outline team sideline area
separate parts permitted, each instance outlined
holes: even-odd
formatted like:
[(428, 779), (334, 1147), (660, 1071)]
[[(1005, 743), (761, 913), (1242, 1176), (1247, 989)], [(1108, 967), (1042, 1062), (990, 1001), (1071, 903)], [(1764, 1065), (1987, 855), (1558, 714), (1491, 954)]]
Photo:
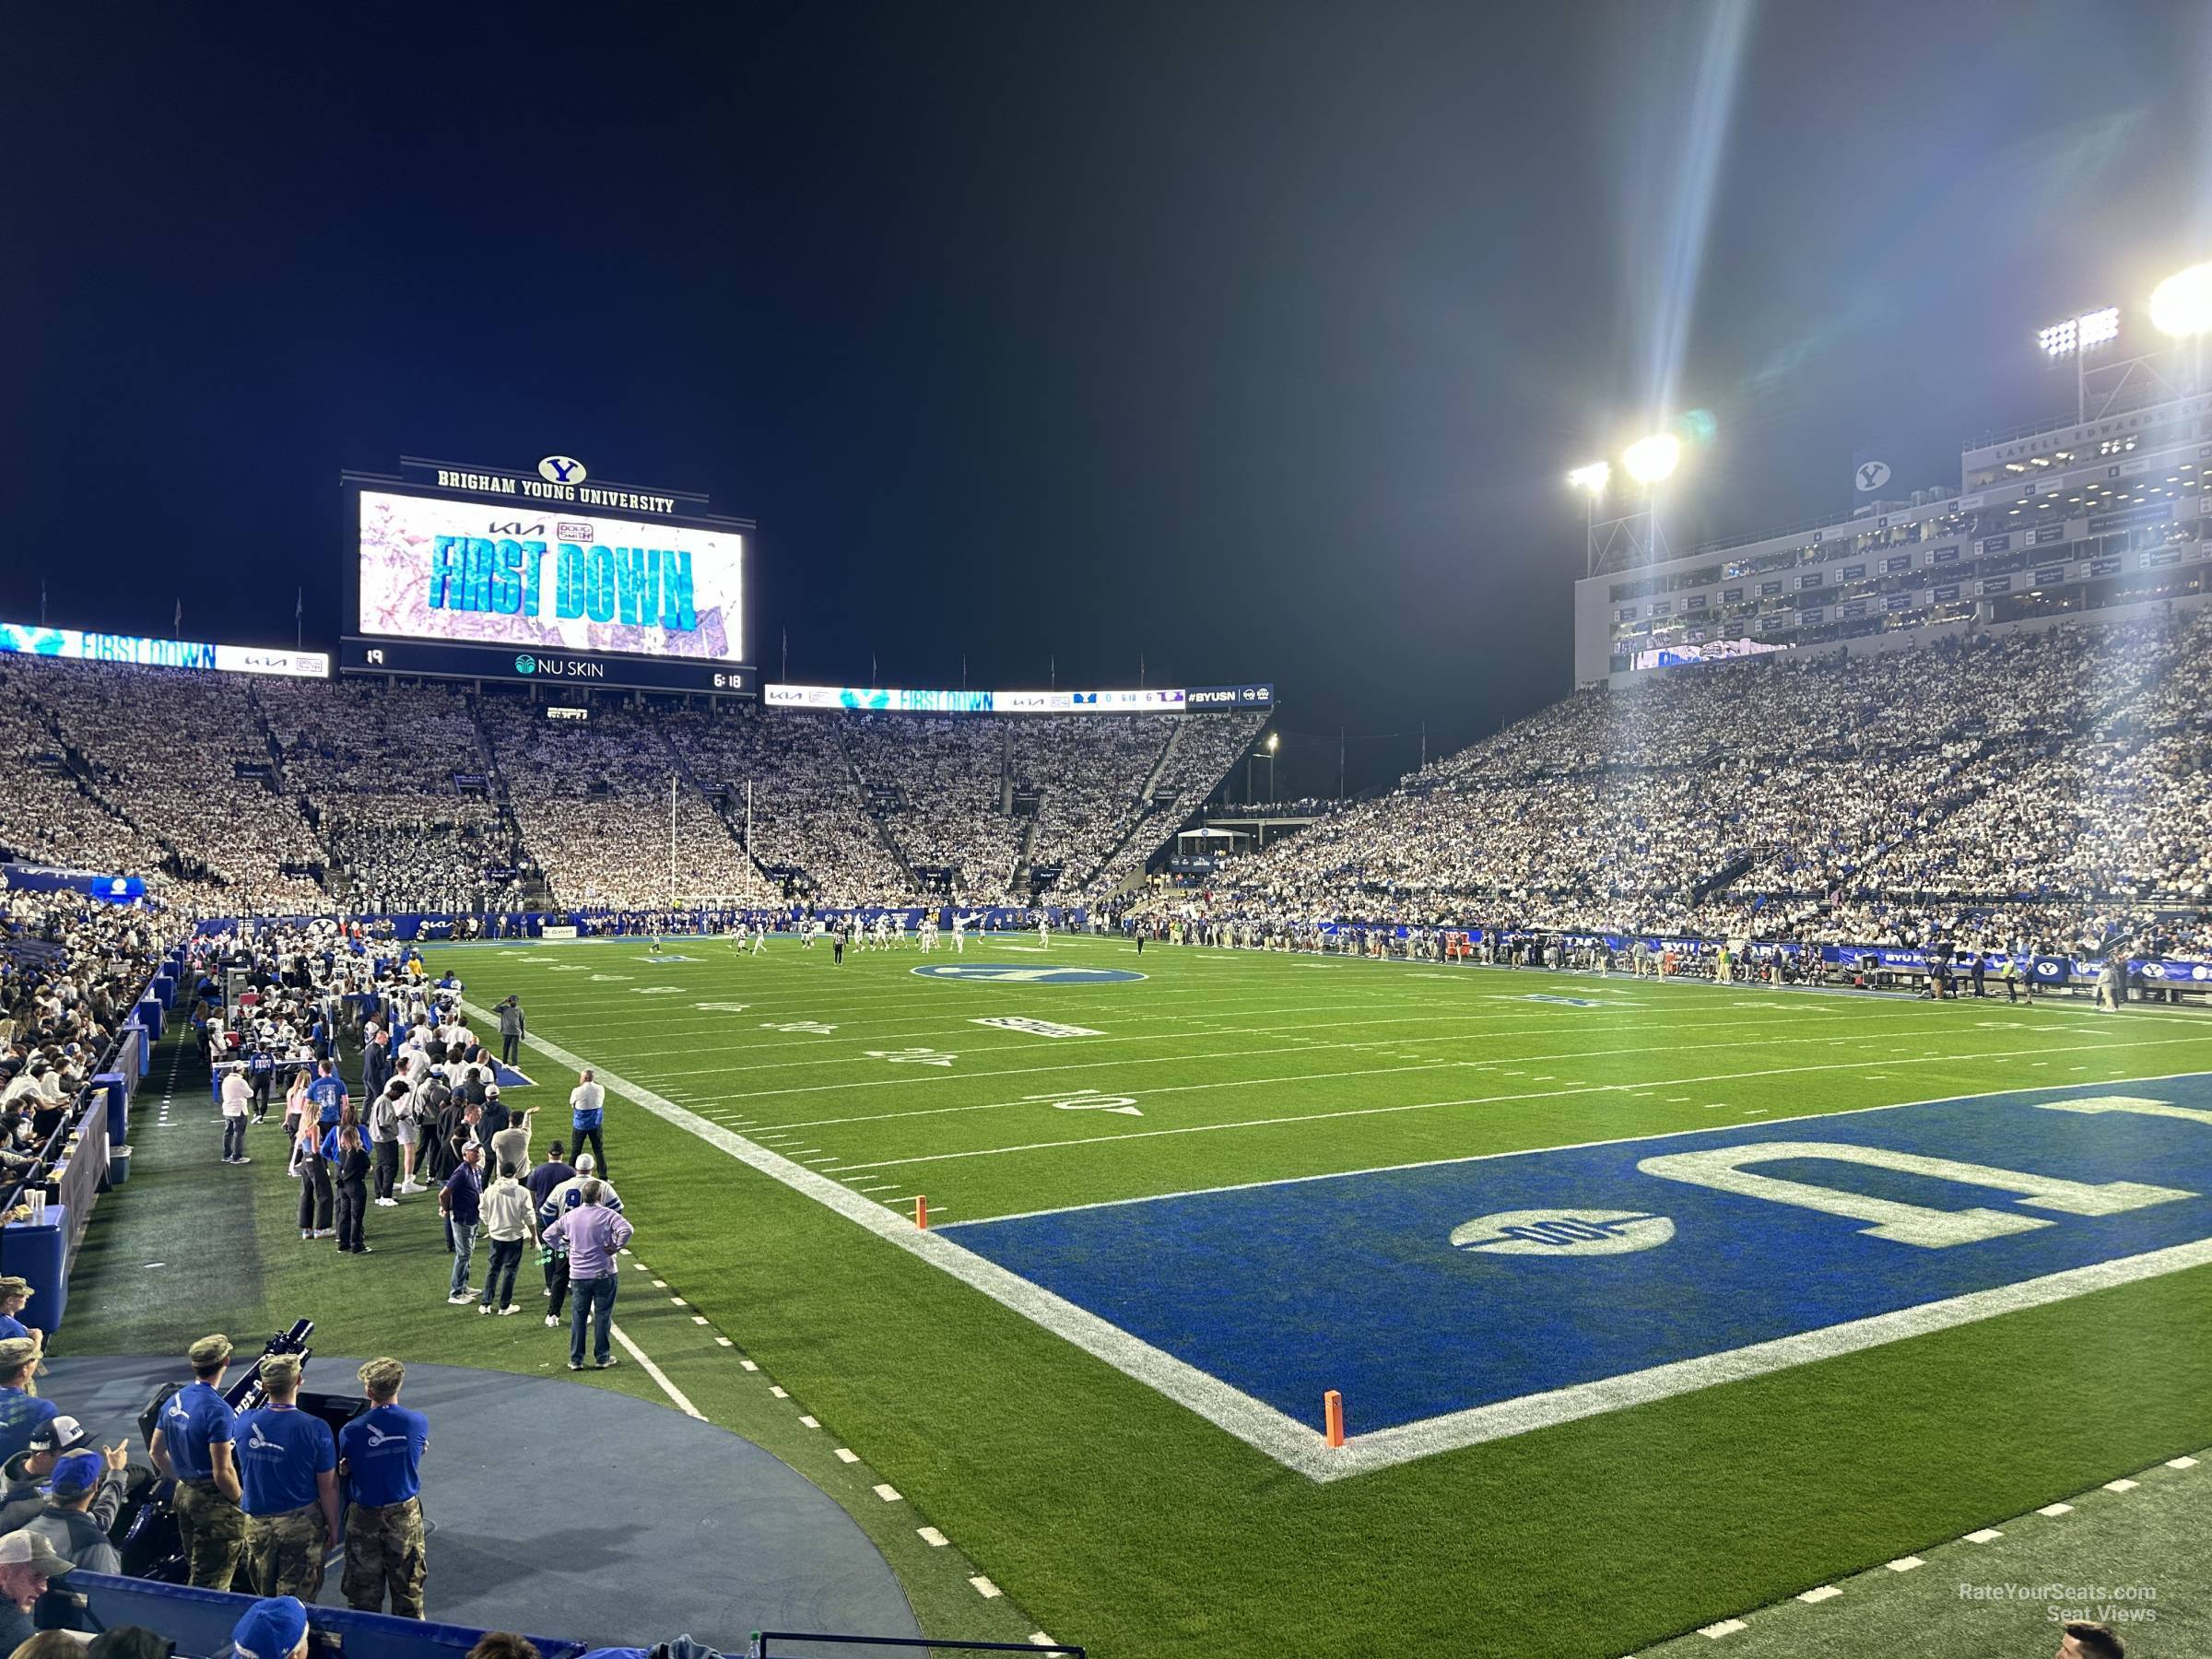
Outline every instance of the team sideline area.
[[(1292, 1652), (1319, 1625), (1392, 1649), (1453, 1651), (1454, 1631), (1543, 1605), (1542, 1653), (1623, 1654), (1723, 1625), (1772, 1654), (1824, 1653), (1904, 1607), (1944, 1653), (2015, 1653), (2033, 1613), (1936, 1596), (1889, 1563), (1914, 1558), (1974, 1577), (1941, 1552), (1994, 1527), (2031, 1564), (2038, 1509), (2066, 1502), (2161, 1570), (2162, 1652), (2203, 1604), (2160, 1553), (2212, 1426), (2194, 1366), (2212, 1298), (2198, 1214), (2212, 1185), (2212, 1024), (2166, 1006), (1910, 997), (1069, 937), (1004, 935), (946, 952), (847, 950), (778, 934), (762, 947), (702, 936), (430, 947), (477, 1010), (519, 996), (530, 1026), (510, 1103), (561, 1110), (582, 1065), (607, 1085), (607, 1170), (639, 1230), (616, 1311), (625, 1364), (587, 1380), (733, 1427), (822, 1485), (897, 1567), (924, 1629), (1145, 1653)], [(562, 1371), (568, 1334), (448, 1305), (435, 1194), (370, 1212), (365, 1262), (298, 1239), (282, 1158), (222, 1169), (200, 1063), (173, 1047), (175, 1103), (146, 1146), (147, 1173), (88, 1239), (72, 1342), (105, 1352), (172, 1353), (202, 1325), (254, 1332), (312, 1306), (332, 1347), (546, 1376)], [(1324, 1398), (1335, 1393), (1347, 1434), (1331, 1445)]]

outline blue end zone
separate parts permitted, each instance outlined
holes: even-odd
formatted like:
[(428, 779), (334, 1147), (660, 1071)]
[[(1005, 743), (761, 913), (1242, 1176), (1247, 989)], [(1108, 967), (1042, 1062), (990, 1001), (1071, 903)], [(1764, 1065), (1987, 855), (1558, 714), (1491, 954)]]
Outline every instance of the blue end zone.
[[(1296, 1419), (1313, 1420), (1324, 1390), (1342, 1390), (1366, 1432), (1588, 1382), (1592, 1382), (2212, 1237), (2212, 1073), (2184, 1078), (2027, 1091), (1100, 1206), (948, 1227), (961, 1244)], [(2182, 1109), (2173, 1115), (2053, 1110), (2051, 1103), (2126, 1099)], [(1682, 1164), (1654, 1173), (1652, 1161), (1763, 1145), (1797, 1149)], [(1895, 1166), (1928, 1159), (1984, 1168), (1971, 1171)], [(1853, 1160), (1862, 1147), (1885, 1164)]]

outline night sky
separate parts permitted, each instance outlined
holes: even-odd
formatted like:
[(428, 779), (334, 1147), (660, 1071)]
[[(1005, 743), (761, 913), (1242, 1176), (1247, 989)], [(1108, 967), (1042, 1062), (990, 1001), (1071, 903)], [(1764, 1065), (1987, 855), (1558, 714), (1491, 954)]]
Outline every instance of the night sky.
[(2071, 408), (2072, 379), (2039, 362), (2033, 329), (2081, 308), (2140, 303), (2158, 276), (2212, 253), (2212, 9), (2199, 5), (1553, 6), (1185, 4), (629, 8), (35, 8), (10, 22), (1, 180), (8, 247), (0, 269), (0, 617), (83, 627), (166, 635), (181, 595), (187, 638), (288, 644), (301, 582), (311, 645), (340, 631), (350, 570), (338, 470), (393, 470), (401, 453), (525, 469), (548, 452), (582, 456), (598, 478), (708, 490), (716, 511), (754, 516), (757, 661), (797, 679), (865, 684), (980, 685), (1162, 685), (1273, 678), (1290, 738), (1284, 787), (1334, 790), (1341, 725), (1354, 789), (1451, 748), (1566, 692), (1582, 512), (1559, 475), (1633, 437), (1652, 411), (1711, 410), (1715, 431), (1668, 506), (1677, 547), (1843, 510), (1853, 446), (1883, 447), (1902, 488), (1956, 481), (1962, 440)]

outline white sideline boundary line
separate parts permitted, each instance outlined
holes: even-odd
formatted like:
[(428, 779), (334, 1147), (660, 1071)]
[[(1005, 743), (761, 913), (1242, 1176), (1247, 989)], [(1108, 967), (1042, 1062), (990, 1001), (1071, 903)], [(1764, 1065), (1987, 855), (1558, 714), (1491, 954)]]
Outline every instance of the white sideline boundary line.
[(610, 1333), (622, 1347), (659, 1386), (678, 1408), (692, 1418), (706, 1421), (705, 1415), (673, 1382), (662, 1370), (618, 1325), (610, 1323)]
[[(1321, 1432), (960, 1245), (940, 1230), (917, 1230), (910, 1220), (832, 1181), (601, 1067), (595, 1073), (605, 1088), (935, 1267), (1188, 1409), (1277, 1462), (1318, 1483), (1366, 1474), (1432, 1455), (1839, 1356), (2210, 1264), (2212, 1239), (2165, 1248), (1645, 1370), (1425, 1419), (1355, 1437), (1345, 1447), (1330, 1449)], [(588, 1064), (582, 1057), (531, 1033), (523, 1041), (571, 1071)], [(621, 1344), (692, 1416), (701, 1415), (625, 1335)], [(2149, 1083), (2204, 1074), (2181, 1072), (2117, 1081)], [(2008, 1088), (1943, 1099), (1966, 1100), (2035, 1091)], [(1645, 1141), (1708, 1131), (1691, 1129), (1625, 1139)], [(1887, 1112), (1924, 1100), (1862, 1109)], [(488, 1019), (487, 1011), (463, 1001), (472, 1014)]]
[[(595, 1076), (606, 1088), (935, 1266), (1180, 1404), (1268, 1456), (1315, 1479), (1327, 1478), (1323, 1437), (1278, 1411), (956, 1243), (937, 1230), (917, 1230), (910, 1220), (832, 1181), (599, 1066)], [(523, 1040), (559, 1065), (579, 1071), (588, 1061), (532, 1033)], [(464, 1001), (473, 1015), (489, 1016)]]

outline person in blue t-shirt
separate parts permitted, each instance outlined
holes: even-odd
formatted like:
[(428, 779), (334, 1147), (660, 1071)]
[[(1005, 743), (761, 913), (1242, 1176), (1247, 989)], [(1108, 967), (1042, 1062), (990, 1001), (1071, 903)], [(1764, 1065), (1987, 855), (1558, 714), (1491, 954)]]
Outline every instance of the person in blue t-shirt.
[(247, 1567), (259, 1594), (292, 1594), (312, 1605), (323, 1583), (325, 1557), (340, 1544), (335, 1436), (325, 1422), (296, 1407), (303, 1364), (298, 1355), (279, 1355), (262, 1361), (258, 1372), (269, 1403), (240, 1418), (234, 1430), (247, 1524)]
[(41, 1353), (39, 1345), (29, 1337), (18, 1336), (0, 1340), (0, 1465), (28, 1449), (34, 1434), (59, 1413), (58, 1406), (32, 1392), (33, 1375)]
[(349, 1484), (351, 1503), (346, 1520), (346, 1559), (341, 1587), (355, 1610), (382, 1612), (387, 1584), (394, 1616), (422, 1618), (427, 1564), (420, 1495), (419, 1464), (429, 1446), (428, 1418), (396, 1404), (405, 1375), (404, 1366), (395, 1359), (379, 1358), (362, 1364), (359, 1373), (371, 1407), (347, 1424), (338, 1434), (340, 1471)]
[(343, 1079), (335, 1075), (333, 1063), (325, 1058), (317, 1063), (317, 1074), (308, 1086), (308, 1098), (317, 1110), (319, 1124), (326, 1129), (336, 1126), (342, 1108), (349, 1100)]
[(234, 1445), (236, 1414), (220, 1390), (233, 1349), (229, 1338), (218, 1333), (196, 1340), (187, 1351), (195, 1382), (174, 1394), (163, 1407), (148, 1448), (156, 1469), (177, 1481), (174, 1508), (191, 1585), (229, 1591), (246, 1544), (246, 1520), (240, 1507), (241, 1492)]

